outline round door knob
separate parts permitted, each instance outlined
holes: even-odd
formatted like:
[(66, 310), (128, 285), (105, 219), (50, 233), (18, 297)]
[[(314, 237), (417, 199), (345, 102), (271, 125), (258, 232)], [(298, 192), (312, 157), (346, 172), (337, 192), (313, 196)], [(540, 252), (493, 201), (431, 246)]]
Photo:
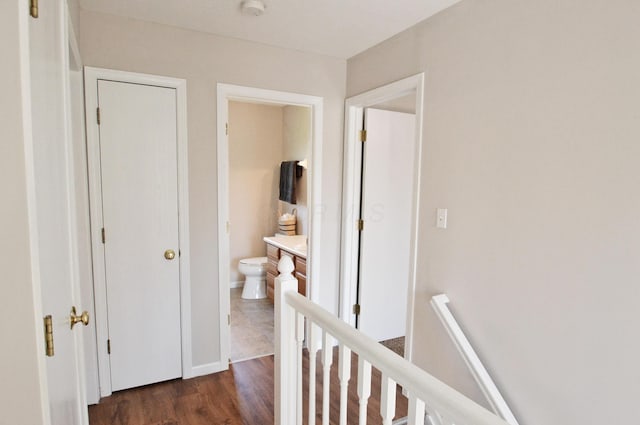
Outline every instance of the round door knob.
[(74, 326), (74, 325), (78, 323), (82, 323), (86, 327), (89, 323), (89, 314), (87, 311), (83, 311), (81, 315), (78, 316), (76, 310), (75, 306), (73, 306), (71, 310), (70, 319), (70, 326), (72, 330)]
[(164, 254), (165, 259), (169, 260), (173, 260), (175, 257), (175, 253), (173, 250), (169, 249), (165, 251)]

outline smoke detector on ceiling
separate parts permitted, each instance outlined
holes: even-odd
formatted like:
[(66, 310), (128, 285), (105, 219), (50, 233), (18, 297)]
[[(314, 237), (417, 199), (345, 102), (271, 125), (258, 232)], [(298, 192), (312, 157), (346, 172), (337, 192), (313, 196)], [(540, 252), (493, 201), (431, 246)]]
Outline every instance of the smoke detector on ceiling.
[(242, 4), (242, 10), (243, 14), (255, 16), (259, 16), (264, 14), (266, 8), (265, 3), (261, 0), (245, 0)]

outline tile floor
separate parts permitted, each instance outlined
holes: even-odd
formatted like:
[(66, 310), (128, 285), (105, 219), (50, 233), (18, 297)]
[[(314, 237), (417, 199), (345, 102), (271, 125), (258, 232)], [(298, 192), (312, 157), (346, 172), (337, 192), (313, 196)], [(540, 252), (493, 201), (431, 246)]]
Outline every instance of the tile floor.
[(274, 354), (274, 310), (273, 305), (268, 298), (257, 300), (245, 300), (241, 298), (242, 288), (232, 288), (231, 295), (231, 362), (236, 362), (262, 356)]

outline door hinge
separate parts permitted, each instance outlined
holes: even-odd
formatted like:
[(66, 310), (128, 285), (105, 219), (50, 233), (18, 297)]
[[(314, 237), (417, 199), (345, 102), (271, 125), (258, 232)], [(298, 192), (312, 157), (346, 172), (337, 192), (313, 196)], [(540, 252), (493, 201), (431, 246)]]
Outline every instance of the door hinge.
[(367, 131), (365, 130), (361, 130), (359, 136), (361, 142), (366, 142), (367, 138)]
[(228, 325), (230, 325), (230, 314), (228, 314)]
[(101, 240), (104, 245), (106, 241), (106, 233), (105, 228), (102, 228), (101, 231)]
[(359, 304), (354, 304), (353, 307), (353, 314), (358, 316), (360, 315), (360, 311), (361, 309)]
[(100, 125), (101, 123), (101, 115), (99, 106), (96, 110), (96, 114), (97, 124)]
[(364, 225), (364, 221), (361, 219), (360, 218), (357, 222), (357, 226), (359, 231), (363, 231)]
[(107, 352), (110, 356), (111, 352), (111, 343), (109, 338), (107, 341)]
[(38, 0), (30, 0), (30, 15), (34, 18), (38, 18), (39, 16), (39, 9)]
[(229, 130), (228, 123), (225, 123), (225, 134), (227, 135), (229, 134)]
[(54, 356), (54, 350), (53, 331), (52, 316), (50, 315), (44, 317), (45, 342), (45, 349), (46, 356), (50, 357)]

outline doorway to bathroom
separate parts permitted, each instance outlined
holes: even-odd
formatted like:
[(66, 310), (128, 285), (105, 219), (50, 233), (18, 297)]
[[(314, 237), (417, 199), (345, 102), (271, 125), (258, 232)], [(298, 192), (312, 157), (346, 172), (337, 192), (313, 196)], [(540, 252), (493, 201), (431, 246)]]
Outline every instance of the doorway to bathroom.
[(302, 292), (313, 300), (317, 295), (317, 288), (313, 288), (314, 271), (318, 266), (318, 244), (312, 235), (319, 234), (320, 220), (314, 220), (311, 206), (320, 204), (320, 159), (322, 98), (237, 86), (218, 84), (218, 200), (220, 315), (220, 336), (221, 358), (233, 363), (274, 353), (274, 314), (273, 295), (278, 259), (284, 255), (289, 255), (304, 272), (297, 275)]

